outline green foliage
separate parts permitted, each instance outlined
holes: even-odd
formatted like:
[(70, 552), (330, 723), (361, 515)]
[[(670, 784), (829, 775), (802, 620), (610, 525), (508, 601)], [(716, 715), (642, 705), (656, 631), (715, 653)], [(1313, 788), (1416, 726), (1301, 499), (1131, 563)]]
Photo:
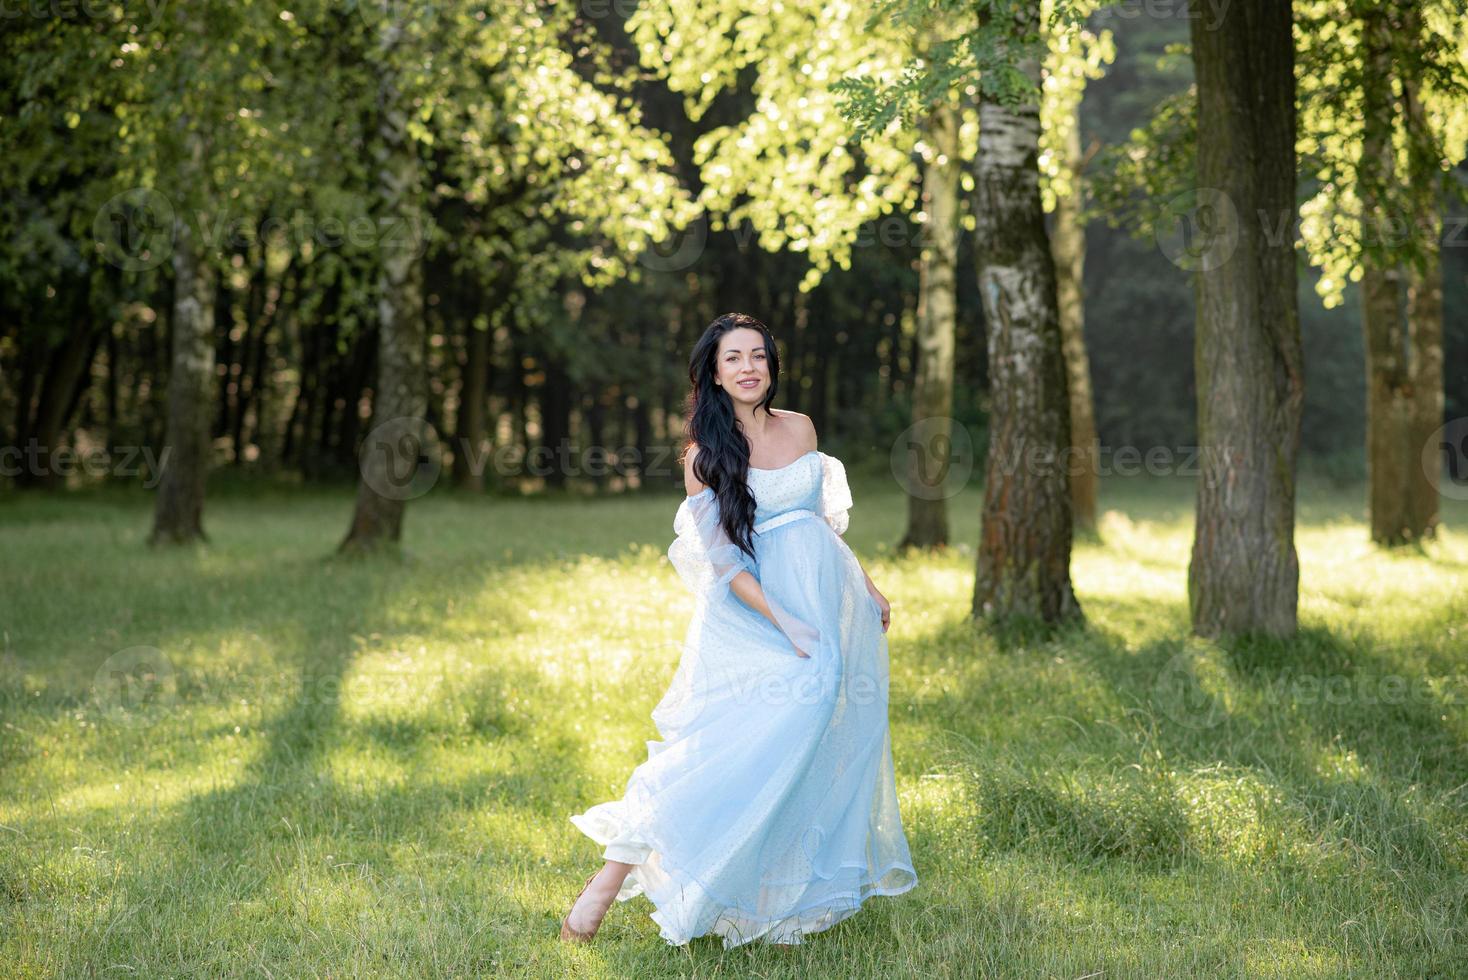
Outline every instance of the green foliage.
[(1029, 34), (1015, 28), (1027, 21), (1025, 13), (1034, 0), (877, 0), (867, 26), (889, 21), (917, 37), (942, 29), (942, 37), (903, 64), (895, 78), (883, 81), (856, 78), (842, 82), (841, 89), (850, 98), (844, 110), (862, 138), (897, 119), (909, 125), (924, 114), (925, 108), (955, 89), (975, 85), (985, 98), (1011, 105), (1037, 96), (1019, 65), (1024, 61), (1045, 58), (1053, 37), (1074, 35), (1083, 28), (1085, 17), (1096, 7), (1093, 0), (1046, 0), (1039, 33)]
[[(1033, 94), (1016, 66), (1026, 58), (1042, 57), (1042, 128), (1040, 165), (1045, 209), (1054, 210), (1056, 198), (1076, 192), (1064, 149), (1087, 81), (1101, 78), (1116, 54), (1110, 30), (1095, 33), (1086, 28), (1086, 19), (1098, 9), (1097, 0), (1042, 0), (1039, 36), (1017, 35), (1013, 26), (1025, 5), (1017, 0), (995, 0), (976, 5), (945, 0), (878, 0), (866, 26), (889, 22), (907, 30), (919, 54), (903, 64), (891, 81), (867, 75), (847, 76), (831, 87), (846, 96), (840, 108), (860, 140), (888, 130), (895, 120), (904, 127), (918, 126), (932, 104), (960, 90), (970, 101), (980, 95), (1008, 104)], [(972, 190), (972, 175), (965, 174), (965, 188)], [(977, 132), (972, 137), (976, 153)]]
[(1102, 218), (1112, 227), (1121, 227), (1140, 238), (1151, 238), (1171, 215), (1169, 203), (1196, 183), (1195, 166), (1196, 128), (1196, 90), (1192, 88), (1164, 97), (1144, 126), (1133, 129), (1127, 142), (1106, 146), (1098, 156), (1090, 188), (1094, 198), (1087, 215)]
[[(1468, 200), (1464, 187), (1455, 180), (1419, 187), (1409, 175), (1414, 151), (1436, 161), (1442, 175), (1463, 159), (1468, 142), (1468, 29), (1459, 4), (1449, 0), (1405, 0), (1383, 4), (1376, 0), (1311, 0), (1300, 5), (1296, 20), (1297, 78), (1300, 119), (1299, 153), (1301, 172), (1309, 176), (1313, 194), (1300, 205), (1301, 233), (1308, 259), (1323, 271), (1316, 288), (1328, 309), (1340, 304), (1347, 282), (1360, 280), (1363, 255), (1386, 264), (1422, 265), (1427, 252), (1438, 248), (1435, 233), (1418, 225), (1424, 192), (1433, 201), (1428, 210), (1436, 211), (1441, 190), (1455, 191), (1457, 200)], [(1372, 14), (1388, 18), (1392, 78), (1377, 80), (1392, 89), (1394, 102), (1402, 97), (1405, 80), (1419, 83), (1428, 126), (1419, 133), (1405, 125), (1404, 112), (1395, 106), (1389, 125), (1393, 167), (1386, 173), (1373, 161), (1361, 159), (1367, 115), (1362, 86), (1375, 68), (1367, 64), (1362, 34), (1363, 16)], [(1363, 217), (1361, 201), (1368, 193), (1379, 202), (1377, 215)], [(1407, 22), (1406, 12), (1415, 7), (1416, 25)]]
[(842, 77), (854, 72), (884, 73), (896, 69), (911, 48), (894, 26), (862, 19), (872, 9), (869, 0), (828, 4), (825, 0), (787, 0), (755, 10), (732, 0), (646, 0), (628, 21), (644, 65), (683, 95), (690, 119), (698, 120), (720, 95), (734, 91), (746, 73), (753, 100), (749, 113), (731, 124), (713, 127), (700, 134), (692, 147), (702, 189), (698, 200), (716, 230), (748, 224), (765, 250), (799, 253), (810, 261), (800, 288), (810, 291), (834, 265), (847, 270), (863, 227), (891, 212), (914, 209), (922, 180), (913, 155), (925, 151), (912, 132), (901, 130), (854, 143), (849, 125), (838, 110)]
[(1066, 148), (1072, 130), (1080, 125), (1079, 109), (1087, 82), (1102, 78), (1117, 54), (1111, 30), (1096, 33), (1085, 28), (1085, 18), (1096, 10), (1095, 0), (1077, 0), (1065, 6), (1068, 16), (1055, 16), (1054, 0), (1043, 0), (1042, 23), (1047, 24), (1047, 50), (1042, 68), (1041, 133), (1041, 151), (1039, 161), (1043, 202), (1047, 212), (1055, 209), (1057, 198), (1065, 198), (1081, 190), (1074, 185), (1080, 176), (1071, 170), (1082, 162), (1068, 159)]
[[(1449, 179), (1424, 188), (1407, 177), (1413, 144), (1446, 175), (1464, 155), (1468, 137), (1468, 38), (1461, 15), (1449, 0), (1415, 4), (1421, 17), (1413, 31), (1405, 19), (1406, 3), (1380, 4), (1375, 0), (1313, 0), (1296, 5), (1297, 97), (1299, 113), (1297, 148), (1303, 191), (1299, 227), (1302, 252), (1321, 272), (1315, 287), (1327, 308), (1340, 305), (1347, 282), (1360, 280), (1362, 256), (1370, 254), (1387, 263), (1420, 264), (1437, 241), (1431, 230), (1417, 227), (1423, 193), (1434, 199), (1441, 190), (1465, 200), (1463, 184)], [(1106, 148), (1098, 162), (1093, 213), (1142, 237), (1151, 237), (1170, 214), (1171, 202), (1194, 186), (1194, 91), (1190, 88), (1162, 99), (1146, 124), (1133, 130), (1126, 143)], [(1369, 69), (1364, 61), (1360, 17), (1364, 11), (1379, 10), (1392, 19), (1390, 58), (1394, 74), (1387, 83), (1400, 99), (1403, 78), (1419, 82), (1428, 125), (1424, 132), (1410, 133), (1398, 112), (1392, 128), (1393, 173), (1382, 173), (1360, 159), (1365, 117), (1361, 86)], [(1361, 220), (1361, 197), (1365, 183), (1381, 205), (1380, 228)], [(1170, 58), (1185, 49), (1174, 45)]]

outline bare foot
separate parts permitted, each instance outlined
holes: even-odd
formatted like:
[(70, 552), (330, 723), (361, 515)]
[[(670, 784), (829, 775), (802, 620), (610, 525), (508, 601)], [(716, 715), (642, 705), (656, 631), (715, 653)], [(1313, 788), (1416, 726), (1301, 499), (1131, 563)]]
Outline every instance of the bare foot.
[(595, 932), (614, 900), (620, 886), (613, 887), (606, 883), (611, 876), (599, 871), (572, 908), (566, 921), (570, 928), (582, 933)]

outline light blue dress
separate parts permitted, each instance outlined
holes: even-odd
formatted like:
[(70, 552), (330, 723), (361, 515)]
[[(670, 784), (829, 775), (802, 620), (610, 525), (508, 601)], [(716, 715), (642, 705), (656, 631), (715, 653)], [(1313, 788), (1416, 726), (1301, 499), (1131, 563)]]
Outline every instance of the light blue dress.
[[(647, 741), (648, 759), (634, 769), (621, 799), (593, 806), (569, 820), (603, 848), (605, 858), (634, 864), (616, 899), (648, 895), (662, 936), (672, 946), (714, 932), (728, 949), (753, 941), (795, 944), (853, 914), (869, 896), (901, 894), (917, 883), (896, 797), (888, 720), (888, 648), (876, 601), (868, 594), (860, 565), (843, 539), (852, 503), (843, 465), (830, 455), (813, 450), (783, 468), (749, 470), (749, 487), (757, 503), (753, 560), (731, 543), (718, 523), (718, 501), (710, 487), (681, 502), (668, 558), (698, 598), (678, 667), (668, 690), (651, 714), (662, 740)], [(784, 632), (737, 597), (728, 583), (745, 569), (757, 578)]]

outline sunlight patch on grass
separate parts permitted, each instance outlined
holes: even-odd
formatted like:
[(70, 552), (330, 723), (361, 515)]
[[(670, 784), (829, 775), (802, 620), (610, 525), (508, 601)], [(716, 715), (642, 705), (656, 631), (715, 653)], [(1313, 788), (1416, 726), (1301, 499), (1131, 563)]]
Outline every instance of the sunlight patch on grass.
[(1258, 774), (1247, 770), (1213, 766), (1185, 773), (1171, 772), (1176, 796), (1188, 820), (1190, 839), (1204, 852), (1232, 858), (1265, 859), (1272, 857), (1279, 829), (1273, 822), (1272, 813), (1283, 803), (1283, 794), (1279, 787), (1268, 782)]
[(1277, 937), (1271, 937), (1249, 943), (1243, 954), (1241, 966), (1245, 975), (1252, 977), (1279, 978), (1290, 980), (1297, 978), (1336, 977), (1351, 973), (1350, 962), (1342, 956), (1316, 946), (1311, 947), (1297, 940)]

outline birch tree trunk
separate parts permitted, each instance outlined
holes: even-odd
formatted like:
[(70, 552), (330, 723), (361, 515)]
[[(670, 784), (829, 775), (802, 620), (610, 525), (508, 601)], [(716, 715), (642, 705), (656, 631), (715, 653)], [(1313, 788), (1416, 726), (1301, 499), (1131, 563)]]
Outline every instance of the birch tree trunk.
[[(403, 32), (402, 24), (384, 25), (380, 52), (376, 159), (380, 251), (377, 380), (374, 392), (372, 428), (360, 449), (361, 478), (351, 527), (339, 551), (371, 550), (400, 540), (406, 500), (422, 490), (414, 485), (432, 436), (427, 421), (426, 338), (419, 245), (425, 230), (421, 212), (419, 160), (407, 128), (409, 111), (394, 66)], [(406, 17), (412, 13), (394, 7), (393, 16)]]
[(1210, 195), (1224, 241), (1235, 242), (1228, 251), (1206, 256), (1195, 278), (1197, 319), (1195, 356), (1201, 472), (1188, 583), (1192, 630), (1202, 636), (1250, 632), (1281, 636), (1293, 635), (1297, 626), (1298, 560), (1293, 540), (1296, 472), (1304, 385), (1293, 241), (1273, 229), (1292, 226), (1295, 209), (1295, 112), (1291, 7), (1276, 0), (1234, 0), (1217, 24), (1202, 20), (1201, 0), (1195, 0), (1191, 30), (1197, 87), (1197, 176), (1200, 197)]
[(215, 358), (214, 317), (217, 284), (213, 266), (200, 255), (199, 244), (183, 216), (176, 219), (174, 249), (172, 256), (175, 285), (172, 319), (171, 361), (167, 389), (167, 419), (162, 470), (155, 501), (155, 512), (150, 544), (184, 543), (207, 539), (201, 523), (210, 453), (211, 404), (213, 399)]
[(1082, 157), (1078, 104), (1066, 138), (1064, 165), (1071, 171), (1071, 193), (1057, 197), (1052, 250), (1056, 268), (1058, 313), (1067, 378), (1070, 419), (1070, 454), (1068, 469), (1072, 514), (1075, 530), (1088, 535), (1095, 534), (1098, 490), (1098, 457), (1093, 398), (1089, 361), (1084, 332), (1084, 290), (1085, 230), (1080, 218), (1083, 189), (1081, 178)]
[[(977, 243), (979, 282), (986, 322), (991, 403), (984, 506), (972, 610), (977, 618), (1036, 618), (1049, 622), (1082, 617), (1069, 576), (1072, 524), (1064, 451), (1070, 440), (1066, 379), (1058, 317), (1054, 265), (1044, 221), (1038, 171), (1040, 76), (1038, 56), (1021, 58), (1016, 65), (1029, 84), (1025, 99), (1011, 107), (981, 94), (978, 160)], [(1039, 31), (1039, 4), (1018, 7), (1009, 37), (1035, 36)]]
[(962, 171), (958, 108), (947, 103), (933, 109), (925, 132), (933, 147), (935, 157), (926, 164), (923, 183), (924, 237), (920, 273), (916, 342), (918, 353), (914, 382), (912, 431), (917, 436), (901, 449), (907, 462), (908, 528), (898, 548), (945, 548), (949, 532), (943, 479), (950, 464), (956, 318), (956, 270), (959, 228), (959, 200)]

